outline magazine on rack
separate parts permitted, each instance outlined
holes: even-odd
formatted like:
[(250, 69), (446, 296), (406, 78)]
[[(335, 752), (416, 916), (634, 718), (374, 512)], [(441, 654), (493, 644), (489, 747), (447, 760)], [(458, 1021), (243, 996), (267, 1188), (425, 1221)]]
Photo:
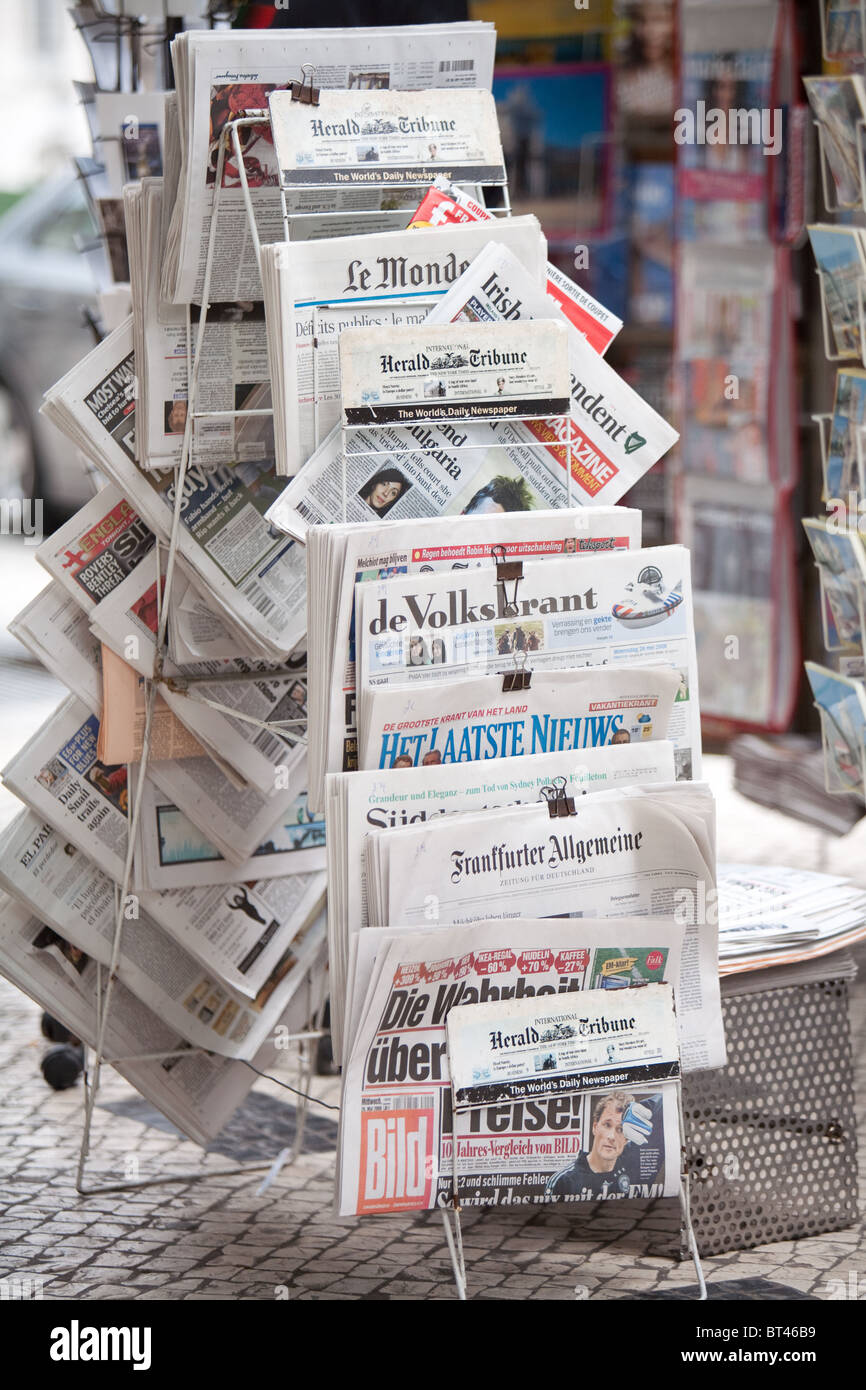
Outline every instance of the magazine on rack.
[[(122, 1077), (195, 1143), (205, 1147), (227, 1124), (256, 1079), (254, 1070), (246, 1064), (191, 1046), (170, 1024), (116, 979), (105, 1034), (105, 1055)], [(0, 897), (0, 973), (93, 1049), (98, 1041), (97, 995), (98, 975), (97, 962), (4, 893)], [(302, 1030), (317, 1013), (327, 986), (324, 940), (314, 956), (278, 1024), (292, 1033)], [(273, 1038), (267, 1038), (252, 1059), (254, 1069), (267, 1072), (274, 1064)], [(122, 1060), (155, 1053), (168, 1054), (161, 1060), (144, 1061)]]
[(512, 803), (536, 801), (553, 780), (565, 774), (574, 795), (605, 787), (674, 780), (673, 746), (660, 740), (583, 749), (578, 758), (559, 752), (514, 759), (500, 759), (481, 770), (472, 765), (459, 763), (334, 774), (327, 779), (327, 853), (329, 896), (329, 958), (331, 974), (331, 1025), (336, 1057), (342, 1053), (344, 1003), (351, 944), (357, 933), (368, 925), (364, 855), (365, 837), (405, 824), (420, 824), (450, 813)]
[[(515, 654), (538, 674), (554, 669), (590, 666), (670, 668), (678, 674), (679, 686), (668, 735), (675, 744), (678, 777), (700, 776), (700, 725), (688, 550), (676, 545), (583, 557), (576, 566), (571, 559), (525, 560), (519, 581), (498, 581), (495, 569), (399, 577), (360, 585), (356, 626), (357, 688), (371, 687), (432, 685), (459, 676), (496, 674), (514, 663)], [(437, 660), (432, 659), (435, 640)]]
[[(510, 678), (528, 672), (533, 656), (523, 652), (519, 663), (515, 652), (503, 666), (505, 676), (479, 676), (418, 685), (360, 686), (358, 699), (359, 761), (363, 769), (401, 768), (489, 760), (555, 752), (569, 755), (586, 749), (666, 738), (680, 682), (679, 672), (665, 667), (554, 669), (532, 673), (530, 686)], [(408, 661), (437, 661), (437, 639), (418, 638), (409, 646)]]
[[(164, 297), (175, 302), (201, 301), (220, 137), (226, 122), (250, 110), (266, 110), (270, 92), (304, 80), (303, 64), (313, 65), (319, 89), (339, 88), (357, 94), (365, 91), (492, 88), (495, 30), (490, 24), (454, 23), (367, 28), (189, 32), (178, 35), (171, 47), (177, 92), (179, 170), (166, 162), (166, 179), (178, 186), (168, 234), (163, 284)], [(234, 148), (230, 146), (225, 159), (218, 223), (214, 230), (215, 257), (209, 297), (217, 301), (260, 298), (261, 291)], [(259, 238), (266, 243), (285, 238), (278, 185), (280, 171), (266, 114), (261, 124), (243, 129), (241, 144)], [(335, 236), (348, 231), (357, 211), (371, 212), (384, 206), (379, 190), (356, 189), (303, 195), (292, 203), (293, 211), (347, 212), (347, 218), (324, 217), (312, 228), (313, 218), (301, 218), (307, 235)], [(374, 232), (396, 223), (390, 200), (381, 219), (365, 216)], [(408, 217), (409, 211), (395, 214), (397, 222)]]
[[(339, 337), (347, 325), (385, 328), (418, 325), (490, 240), (491, 228), (482, 226), (446, 226), (420, 240), (415, 231), (355, 235), (317, 242), (279, 242), (264, 248), (262, 268), (271, 380), (279, 384), (274, 393), (274, 419), (278, 470), (293, 476), (324, 442), (340, 419)], [(496, 234), (540, 285), (543, 281), (547, 245), (535, 216), (520, 216), (497, 224)]]
[[(680, 971), (681, 928), (667, 922), (623, 917), (605, 923), (588, 917), (581, 920), (481, 921), (472, 926), (410, 932), (397, 929), (362, 933), (358, 944), (338, 1151), (338, 1207), (341, 1215), (437, 1208), (452, 1199), (455, 1128), (461, 1201), (472, 1205), (580, 1200), (677, 1192), (679, 1172), (674, 1110), (660, 1085), (601, 1090), (593, 1108), (581, 1093), (554, 1096), (540, 1079), (541, 1097), (462, 1111), (455, 1127), (446, 1030), (454, 1008), (514, 1000), (516, 1007), (551, 999), (551, 1010), (581, 991), (609, 990), (616, 1017), (633, 1017), (623, 1001), (641, 993), (630, 984), (675, 983)], [(587, 1161), (601, 1124), (610, 1117), (628, 1139), (605, 1174), (586, 1181)]]
[[(856, 531), (840, 530), (821, 518), (803, 518), (802, 522), (819, 572), (822, 593), (830, 609), (838, 638), (844, 646), (861, 648), (864, 640), (863, 613), (866, 602), (866, 554), (860, 534)], [(835, 646), (825, 635), (825, 647), (829, 650)]]
[[(198, 347), (200, 307), (169, 304), (159, 297), (160, 270), (163, 262), (162, 225), (163, 181), (146, 179), (123, 190), (133, 303), (133, 324), (136, 371), (137, 462), (145, 470), (180, 463), (188, 412), (189, 366)], [(264, 308), (261, 300), (209, 304), (202, 339), (195, 400), (196, 412), (265, 411), (263, 415), (194, 419), (191, 426), (190, 459), (205, 465), (274, 458), (274, 436)], [(187, 343), (187, 321), (191, 328), (191, 342)]]
[(706, 893), (715, 885), (714, 802), (705, 784), (678, 784), (592, 792), (579, 800), (576, 815), (552, 819), (546, 804), (468, 811), (417, 826), (412, 824), (366, 837), (365, 857), (368, 915), (371, 926), (467, 925), (497, 911), (507, 899), (509, 917), (579, 916), (617, 917), (625, 910), (635, 916), (674, 917), (687, 929), (679, 1003), (679, 1023), (684, 1065), (691, 1069), (724, 1064), (724, 1047), (718, 990), (716, 922), (699, 921)]
[[(622, 327), (622, 321), (602, 306), (560, 270), (548, 262), (546, 292), (567, 318), (597, 352), (603, 355), (610, 343)], [(436, 228), (451, 224), (461, 225), (477, 221), (494, 221), (496, 215), (463, 191), (440, 177), (427, 191), (415, 212), (410, 226), (414, 229)], [(500, 241), (501, 220), (493, 236)]]
[[(204, 468), (193, 464), (186, 475), (181, 506), (178, 553), (230, 626), (240, 631), (239, 649), (254, 652), (262, 659), (278, 660), (298, 644), (304, 633), (304, 558), (301, 549), (277, 534), (264, 518), (264, 510), (276, 499), (278, 488), (271, 463), (252, 461)], [(174, 507), (174, 474), (172, 470), (142, 472), (135, 464), (135, 405), (133, 392), (134, 370), (131, 320), (110, 335), (47, 393), (43, 411), (111, 480), (163, 542), (169, 541)]]
[[(325, 921), (320, 915), (325, 883), (320, 875), (304, 919), (281, 923), (273, 914), (281, 895), (280, 880), (273, 880), (254, 896), (242, 885), (233, 891), (185, 890), (173, 906), (129, 896), (123, 906), (124, 919), (117, 978), (193, 1046), (249, 1060), (272, 1032), (325, 935)], [(116, 883), (34, 814), (26, 811), (3, 832), (0, 883), (42, 921), (103, 966), (110, 964), (117, 917)], [(247, 918), (246, 904), (255, 911), (267, 907), (254, 927), (238, 926), (237, 918)], [(155, 921), (154, 905), (163, 919), (183, 924), (183, 939)], [(254, 970), (260, 981), (255, 992), (246, 979), (270, 944), (263, 967)], [(225, 900), (216, 916), (217, 896)], [(242, 897), (246, 906), (233, 906)], [(195, 940), (196, 954), (188, 948)]]
[(322, 805), (324, 771), (336, 772), (357, 766), (355, 659), (355, 617), (357, 586), (398, 574), (423, 574), (493, 566), (495, 549), (510, 559), (572, 556), (576, 558), (639, 547), (641, 536), (641, 515), (636, 509), (600, 507), (589, 509), (516, 513), (505, 518), (499, 511), (474, 513), (461, 521), (458, 539), (452, 521), (440, 518), (425, 523), (422, 545), (415, 522), (391, 523), (386, 529), (373, 525), (311, 527), (306, 542), (308, 578), (308, 670), (310, 705), (308, 780), (312, 806)]

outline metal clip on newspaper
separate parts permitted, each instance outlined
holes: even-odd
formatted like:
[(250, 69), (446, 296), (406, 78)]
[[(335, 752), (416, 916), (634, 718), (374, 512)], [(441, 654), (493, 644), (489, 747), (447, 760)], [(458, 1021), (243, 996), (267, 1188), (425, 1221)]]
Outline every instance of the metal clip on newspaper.
[(300, 82), (294, 80), (290, 85), (291, 97), (292, 101), (298, 102), (309, 105), (319, 106), (319, 89), (313, 85), (313, 75), (316, 70), (314, 64), (304, 63), (302, 67), (302, 77)]
[(531, 671), (526, 668), (526, 653), (522, 651), (516, 651), (512, 654), (513, 664), (513, 670), (503, 672), (502, 693), (512, 693), (529, 689), (531, 685)]
[[(502, 604), (506, 616), (514, 616), (517, 612), (517, 604), (518, 586), (524, 575), (523, 562), (518, 559), (509, 561), (506, 557), (506, 549), (503, 544), (492, 547), (491, 554), (496, 564), (496, 583), (501, 587)], [(509, 583), (513, 584), (513, 588), (509, 597), (505, 586)]]
[(576, 815), (575, 802), (574, 798), (567, 795), (567, 780), (565, 776), (553, 778), (551, 785), (542, 787), (540, 793), (547, 803), (549, 818), (553, 819), (570, 817)]

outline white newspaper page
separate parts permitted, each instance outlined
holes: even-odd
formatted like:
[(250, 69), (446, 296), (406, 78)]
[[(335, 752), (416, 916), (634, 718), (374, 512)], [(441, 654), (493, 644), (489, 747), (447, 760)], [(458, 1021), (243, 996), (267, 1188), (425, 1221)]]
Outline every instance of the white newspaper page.
[[(269, 656), (278, 659), (297, 645), (304, 633), (305, 564), (301, 549), (274, 532), (263, 515), (279, 494), (271, 463), (251, 461), (207, 468), (193, 464), (185, 477), (178, 550), (208, 592)], [(47, 394), (44, 412), (97, 462), (163, 540), (169, 540), (174, 504), (174, 474), (170, 471), (141, 472), (134, 462), (135, 406), (132, 391), (134, 371), (130, 322), (107, 338)]]
[(598, 669), (536, 672), (528, 689), (503, 693), (511, 676), (462, 679), (426, 685), (362, 689), (359, 702), (360, 760), (361, 768), (412, 767), (516, 757), (557, 752), (572, 759), (583, 750), (666, 738), (679, 682), (677, 672), (663, 668)]
[(334, 774), (327, 779), (329, 915), (329, 949), (332, 977), (331, 1024), (336, 1056), (342, 1051), (343, 1004), (351, 939), (368, 926), (364, 849), (365, 837), (406, 824), (421, 824), (448, 814), (499, 805), (538, 801), (542, 789), (565, 771), (574, 795), (606, 787), (648, 782), (668, 782), (674, 779), (673, 746), (663, 740), (582, 750), (579, 758), (564, 760), (560, 753), (499, 760), (482, 770), (458, 763), (416, 768)]
[(340, 337), (339, 347), (343, 425), (348, 428), (361, 425), (398, 424), (429, 420), (543, 417), (569, 411), (569, 385), (566, 324), (529, 321), (503, 325), (469, 324), (385, 330), (378, 328), (346, 328)]
[[(115, 1063), (116, 1070), (189, 1138), (203, 1147), (216, 1137), (245, 1098), (256, 1078), (247, 1065), (193, 1047), (118, 980), (115, 984), (105, 1038), (106, 1058), (119, 1059), (154, 1053), (170, 1054), (157, 1061)], [(0, 970), (9, 980), (91, 1047), (96, 1047), (99, 1028), (96, 1014), (97, 962), (4, 894), (0, 898)], [(313, 1014), (309, 987), (298, 988), (279, 1024), (292, 1032), (301, 1031)], [(268, 1038), (252, 1060), (257, 1070), (266, 1071), (273, 1066), (273, 1039)], [(315, 985), (323, 970), (323, 944), (318, 960), (312, 962), (309, 983)]]
[(108, 483), (68, 521), (52, 533), (35, 552), (36, 559), (82, 608), (88, 608), (105, 597), (127, 576), (154, 546), (153, 533), (118, 489)]
[(358, 187), (372, 184), (398, 187), (409, 184), (421, 185), (438, 176), (473, 184), (504, 184), (506, 175), (495, 104), (491, 92), (469, 89), (450, 91), (441, 88), (433, 91), (322, 91), (316, 106), (294, 99), (290, 91), (271, 92), (269, 102), (274, 151), (285, 190)]
[[(511, 252), (493, 240), (428, 316), (428, 324), (494, 322), (556, 317), (567, 325), (571, 376), (571, 425), (554, 420), (524, 427), (530, 439), (550, 445), (548, 455), (566, 472), (570, 468), (574, 501), (587, 506), (599, 502), (615, 503), (676, 441), (679, 435), (605, 361), (528, 276)], [(569, 449), (560, 447), (567, 439)]]
[[(385, 532), (371, 525), (342, 528), (311, 528), (307, 538), (308, 588), (311, 605), (319, 601), (321, 576), (329, 562), (332, 547), (340, 545), (333, 563), (335, 601), (321, 612), (322, 622), (309, 622), (310, 692), (310, 794), (315, 798), (322, 796), (317, 744), (323, 749), (322, 771), (349, 770), (357, 766), (355, 629), (357, 586), (397, 575), (459, 570), (493, 565), (493, 547), (502, 547), (507, 559), (583, 556), (637, 548), (641, 540), (641, 516), (635, 509), (601, 507), (503, 516), (499, 512), (474, 514), (462, 520), (459, 538), (455, 538), (453, 525), (446, 518), (425, 523), (423, 543), (419, 544), (417, 525), (392, 523)], [(327, 712), (326, 734), (317, 732), (318, 711)]]
[[(293, 241), (266, 247), (263, 257), (272, 380), (281, 383), (274, 400), (277, 437), (285, 442), (285, 458), (279, 458), (279, 470), (293, 476), (320, 446), (340, 419), (339, 338), (344, 328), (365, 326), (384, 328), (419, 325), (488, 243), (491, 230), (483, 226), (442, 228), (419, 239), (414, 231), (394, 231), (379, 235), (363, 234), (313, 242)], [(542, 284), (547, 245), (534, 215), (511, 218), (497, 228), (497, 234), (524, 268), (532, 282)]]
[[(230, 959), (234, 944), (224, 940), (216, 947), (207, 941), (208, 922), (197, 918), (195, 929), (202, 941), (196, 957), (157, 923), (133, 895), (126, 901), (117, 978), (191, 1044), (228, 1056), (250, 1059), (273, 1030), (326, 929), (323, 919), (305, 921), (284, 948), (253, 998), (229, 985), (222, 970), (213, 969), (214, 955), (221, 955), (223, 967)], [(23, 813), (3, 832), (0, 883), (45, 923), (104, 966), (110, 964), (116, 919), (116, 885), (84, 856), (30, 812)], [(211, 963), (205, 966), (197, 956), (207, 953)]]
[(532, 671), (602, 665), (612, 668), (665, 666), (678, 674), (679, 685), (667, 735), (676, 745), (678, 778), (700, 777), (700, 725), (688, 550), (677, 545), (584, 557), (576, 567), (566, 558), (525, 562), (521, 579), (497, 581), (495, 569), (475, 569), (462, 574), (420, 574), (360, 585), (356, 645), (358, 651), (358, 687), (435, 683), (472, 674), (492, 674), (524, 661)]
[[(673, 788), (635, 787), (628, 792), (600, 791), (580, 800), (576, 816), (550, 820), (546, 806), (494, 809), (368, 836), (366, 849), (369, 920), (375, 925), (467, 924), (501, 910), (504, 901), (513, 916), (646, 916), (675, 918), (688, 927), (677, 1001), (683, 1062), (688, 1070), (725, 1064), (718, 980), (718, 930), (715, 921), (705, 922), (699, 908), (715, 885), (714, 806), (708, 787), (675, 784)], [(695, 906), (690, 916), (681, 909), (686, 893)]]
[(137, 847), (136, 868), (142, 886), (156, 891), (201, 885), (230, 884), (307, 874), (325, 867), (325, 823), (308, 811), (306, 793), (300, 793), (270, 834), (249, 859), (238, 865), (226, 861), (217, 848), (197, 826), (147, 778), (142, 797), (139, 843)]
[[(184, 166), (171, 227), (173, 284), (166, 296), (178, 302), (200, 301), (216, 176), (218, 145), (225, 122), (246, 111), (267, 108), (269, 93), (303, 77), (302, 64), (313, 64), (318, 88), (339, 88), (354, 92), (385, 89), (491, 88), (496, 33), (491, 24), (424, 25), (374, 29), (308, 29), (243, 32), (190, 32), (173, 43)], [(226, 300), (260, 297), (261, 292), (235, 153), (231, 148), (226, 159), (215, 240), (218, 250), (211, 287), (212, 298)], [(284, 238), (278, 190), (279, 170), (268, 120), (245, 131), (242, 148), (258, 231), (263, 243)], [(356, 195), (356, 207), (370, 207), (369, 196), (363, 188)]]
[[(622, 918), (614, 924), (585, 919), (581, 921), (489, 921), (468, 929), (383, 934), (360, 1025), (352, 1040), (351, 1059), (345, 1073), (339, 1159), (339, 1208), (342, 1215), (435, 1208), (452, 1200), (454, 1131), (445, 1021), (453, 1007), (497, 1001), (557, 1000), (581, 991), (601, 988), (616, 975), (606, 967), (627, 961), (641, 982), (672, 982), (679, 969), (680, 934), (666, 924)], [(640, 1163), (640, 1144), (618, 1144), (617, 1160), (589, 1191), (555, 1179), (583, 1155), (591, 1161), (597, 1123), (582, 1095), (564, 1095), (481, 1107), (460, 1119), (458, 1167), (460, 1185), (470, 1204), (542, 1203), (558, 1198), (664, 1195), (665, 1182), (660, 1161)], [(664, 1149), (663, 1132), (670, 1127), (656, 1087), (647, 1090), (602, 1092), (596, 1098), (615, 1097), (619, 1124), (626, 1107), (641, 1103), (649, 1115), (634, 1112), (652, 1149)], [(634, 992), (626, 988), (612, 996), (617, 1003)]]

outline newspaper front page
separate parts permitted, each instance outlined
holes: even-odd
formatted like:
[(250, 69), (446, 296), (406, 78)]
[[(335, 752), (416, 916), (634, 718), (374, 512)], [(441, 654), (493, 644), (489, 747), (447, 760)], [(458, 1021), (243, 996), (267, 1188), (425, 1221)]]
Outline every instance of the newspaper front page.
[(528, 689), (504, 693), (513, 672), (501, 677), (475, 677), (412, 687), (362, 688), (359, 704), (360, 762), (362, 768), (426, 766), (558, 752), (567, 758), (585, 749), (665, 738), (679, 685), (678, 673), (661, 667), (614, 670), (599, 667), (580, 670), (552, 670), (535, 674)]
[[(594, 792), (579, 800), (577, 815), (551, 821), (546, 805), (494, 808), (368, 835), (365, 848), (369, 922), (374, 925), (471, 924), (507, 907), (510, 916), (621, 916), (677, 917), (688, 927), (677, 999), (683, 1063), (689, 1069), (723, 1065), (725, 1053), (720, 1010), (717, 924), (701, 920), (700, 906), (715, 884), (715, 809), (710, 789), (700, 784), (671, 785)], [(691, 914), (683, 912), (684, 898), (695, 907)]]
[[(226, 1125), (253, 1085), (256, 1073), (245, 1064), (191, 1046), (186, 1039), (116, 979), (105, 1037), (105, 1054), (118, 1072), (192, 1141), (205, 1147)], [(89, 1046), (95, 1049), (99, 1031), (96, 1006), (98, 977), (96, 961), (6, 895), (0, 893), (0, 969), (9, 980)], [(293, 1033), (304, 1028), (317, 1011), (326, 979), (323, 943), (278, 1024)], [(273, 1039), (268, 1038), (252, 1058), (254, 1068), (266, 1072), (274, 1063)], [(168, 1053), (162, 1060), (145, 1061), (121, 1060), (154, 1053)]]
[[(446, 227), (419, 238), (414, 231), (395, 231), (380, 235), (361, 234), (320, 241), (277, 243), (263, 249), (263, 273), (272, 382), (281, 383), (274, 396), (279, 471), (293, 476), (317, 450), (340, 419), (339, 339), (344, 328), (367, 326), (387, 329), (418, 325), (489, 242), (490, 230), (483, 227)], [(541, 283), (547, 245), (535, 216), (520, 216), (503, 223), (496, 231), (533, 280)]]
[(329, 897), (329, 957), (332, 976), (331, 1024), (336, 1056), (342, 1053), (343, 1015), (351, 941), (368, 923), (364, 850), (366, 837), (403, 825), (426, 823), (448, 814), (507, 804), (538, 801), (542, 789), (564, 773), (574, 795), (606, 787), (674, 780), (673, 746), (665, 740), (582, 749), (579, 757), (566, 758), (560, 753), (543, 754), (517, 759), (499, 759), (482, 770), (463, 763), (335, 774), (327, 777), (327, 854)]
[(678, 545), (584, 557), (576, 567), (570, 559), (526, 560), (519, 581), (497, 582), (494, 569), (479, 569), (460, 574), (419, 574), (360, 585), (357, 631), (357, 688), (429, 684), (475, 674), (491, 675), (513, 666), (516, 656), (538, 675), (553, 668), (605, 665), (609, 668), (664, 666), (678, 672), (679, 686), (667, 734), (677, 747), (677, 777), (700, 777), (700, 725), (688, 550)]
[[(601, 507), (505, 516), (500, 513), (475, 514), (462, 520), (460, 539), (455, 539), (453, 526), (446, 518), (426, 523), (422, 545), (418, 544), (417, 525), (392, 523), (385, 534), (375, 526), (311, 528), (306, 542), (308, 571), (309, 620), (310, 739), (309, 784), (315, 806), (321, 804), (324, 774), (357, 767), (355, 627), (358, 585), (397, 575), (454, 571), (493, 565), (493, 549), (501, 547), (510, 561), (528, 557), (584, 556), (638, 548), (641, 538), (641, 513), (633, 509)], [(326, 712), (326, 728), (318, 731), (319, 711)], [(329, 595), (327, 603), (322, 600), (323, 586)]]
[[(244, 957), (232, 969), (232, 957), (237, 951), (238, 928), (213, 933), (217, 941), (208, 940), (209, 919), (193, 913), (200, 948), (196, 957), (156, 922), (147, 909), (132, 896), (123, 904), (124, 924), (118, 968), (118, 979), (192, 1045), (235, 1058), (250, 1059), (271, 1033), (325, 932), (324, 919), (307, 921), (282, 947), (281, 953), (253, 999), (227, 983), (226, 974), (243, 975)], [(110, 964), (117, 912), (116, 884), (32, 812), (24, 812), (1, 836), (0, 883), (48, 926), (105, 967)], [(198, 958), (206, 953), (208, 965)]]
[[(369, 945), (363, 1011), (352, 1034), (350, 1058), (345, 1075), (339, 1154), (339, 1210), (341, 1215), (431, 1209), (450, 1203), (453, 1193), (454, 1121), (445, 1024), (453, 1007), (506, 999), (561, 998), (578, 991), (607, 987), (626, 971), (626, 982), (672, 982), (678, 976), (681, 932), (668, 924), (622, 918), (614, 922), (492, 921), (441, 931), (364, 933), (359, 940)], [(616, 1161), (590, 1182), (567, 1180), (565, 1173), (592, 1153), (598, 1118), (582, 1094), (490, 1105), (462, 1114), (457, 1130), (459, 1187), (469, 1204), (522, 1204), (628, 1196), (662, 1196), (678, 1174), (678, 1163), (641, 1162), (640, 1145), (619, 1143)], [(665, 1150), (664, 1134), (672, 1135), (672, 1117), (657, 1086), (635, 1091), (602, 1091), (597, 1098), (610, 1097), (620, 1119), (627, 1106), (642, 1104), (651, 1114), (642, 1117), (652, 1150)], [(628, 988), (615, 991), (617, 1001), (633, 993)]]
[[(263, 656), (278, 660), (297, 645), (304, 635), (304, 558), (301, 549), (273, 531), (263, 515), (279, 493), (271, 462), (251, 461), (204, 468), (194, 464), (187, 472), (182, 497), (178, 547), (181, 556), (236, 626), (248, 634), (242, 646), (257, 643)], [(43, 411), (99, 465), (163, 541), (169, 540), (175, 497), (174, 474), (171, 470), (143, 472), (135, 465), (135, 403), (131, 321), (126, 322), (90, 353), (47, 394)]]
[[(451, 25), (428, 24), (374, 29), (332, 29), (184, 33), (172, 43), (172, 51), (178, 91), (178, 112), (183, 164), (170, 228), (164, 296), (179, 303), (201, 300), (216, 176), (218, 145), (225, 122), (246, 111), (265, 109), (271, 92), (303, 79), (302, 64), (313, 64), (316, 86), (323, 89), (340, 88), (354, 93), (386, 89), (491, 88), (496, 33), (492, 25), (464, 23)], [(226, 160), (215, 241), (219, 254), (215, 259), (211, 297), (226, 301), (262, 296), (234, 150), (230, 148)], [(279, 171), (269, 121), (245, 131), (242, 148), (259, 237), (263, 243), (284, 239), (279, 193)], [(380, 207), (380, 197), (363, 188), (334, 202), (304, 204), (348, 211)], [(333, 219), (323, 219), (322, 235), (337, 235), (340, 230)], [(382, 218), (382, 226), (393, 222), (394, 213)]]

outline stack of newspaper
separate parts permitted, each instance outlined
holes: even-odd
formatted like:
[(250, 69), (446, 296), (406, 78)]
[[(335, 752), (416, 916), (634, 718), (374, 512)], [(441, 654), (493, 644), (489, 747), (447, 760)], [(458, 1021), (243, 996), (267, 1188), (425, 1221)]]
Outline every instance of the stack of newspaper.
[[(664, 1032), (667, 1065), (645, 1066), (637, 1087), (629, 1063), (638, 1052), (619, 1033), (623, 1023), (631, 1029), (656, 989), (677, 979), (682, 967), (682, 929), (668, 922), (623, 916), (614, 923), (596, 920), (483, 920), (472, 925), (407, 931), (397, 928), (360, 934), (338, 1154), (338, 1198), (340, 1214), (367, 1214), (438, 1208), (458, 1190), (462, 1205), (591, 1200), (608, 1197), (675, 1195), (679, 1189), (679, 1152), (675, 1094), (654, 1079), (669, 1076), (677, 1041), (671, 1027), (652, 1029), (657, 1043)], [(466, 1053), (466, 1069), (453, 1078), (478, 1087), (476, 1108), (454, 1110), (449, 1062), (456, 1052), (453, 1027), (483, 1028), (504, 1013), (515, 1026), (504, 1039), (525, 1052), (532, 1043), (531, 1076), (521, 1087), (495, 1089), (487, 1052), (504, 1035), (501, 1028), (475, 1037)], [(580, 1054), (581, 1080), (561, 1073), (573, 1059), (568, 1054)]]
[(866, 891), (845, 877), (792, 868), (728, 864), (720, 866), (718, 910), (720, 970), (723, 975), (768, 969), (829, 955), (866, 938)]
[[(688, 553), (679, 546), (641, 548), (640, 513), (615, 504), (673, 444), (677, 434), (603, 360), (621, 322), (551, 265), (537, 218), (506, 216), (505, 169), (492, 95), (494, 28), (474, 23), (358, 30), (187, 32), (172, 45), (177, 94), (165, 100), (163, 165), (123, 188), (132, 312), (47, 394), (44, 412), (104, 478), (98, 495), (38, 550), (50, 582), (12, 623), (16, 636), (66, 684), (70, 696), (3, 771), (25, 808), (0, 842), (0, 968), (90, 1041), (99, 1034), (93, 995), (119, 943), (106, 1055), (166, 1054), (160, 1061), (124, 1061), (125, 1074), (195, 1139), (211, 1138), (243, 1095), (278, 1024), (304, 1025), (322, 999), (327, 955), (336, 1045), (348, 1068), (341, 1164), (357, 1164), (357, 1119), (384, 1005), (392, 1027), (422, 1027), (420, 1005), (395, 1024), (389, 1001), (395, 971), (446, 980), (448, 959), (467, 1003), (473, 977), (504, 971), (520, 994), (540, 971), (555, 992), (666, 983), (675, 987), (682, 1058), (691, 1068), (723, 1063), (714, 927), (700, 908), (715, 888), (712, 799), (700, 782), (699, 714)], [(667, 1121), (656, 1095), (629, 1099), (631, 1123), (656, 1136), (635, 1167), (661, 1191)], [(448, 991), (430, 1016), (430, 1072), (397, 1077), (403, 1044), (391, 1041), (380, 1078), (439, 1083)], [(551, 820), (546, 797), (565, 807), (578, 796), (578, 813)], [(387, 1104), (418, 1109), (419, 1088)], [(570, 1128), (593, 1127), (582, 1099)], [(357, 1209), (342, 1175), (343, 1210)]]

